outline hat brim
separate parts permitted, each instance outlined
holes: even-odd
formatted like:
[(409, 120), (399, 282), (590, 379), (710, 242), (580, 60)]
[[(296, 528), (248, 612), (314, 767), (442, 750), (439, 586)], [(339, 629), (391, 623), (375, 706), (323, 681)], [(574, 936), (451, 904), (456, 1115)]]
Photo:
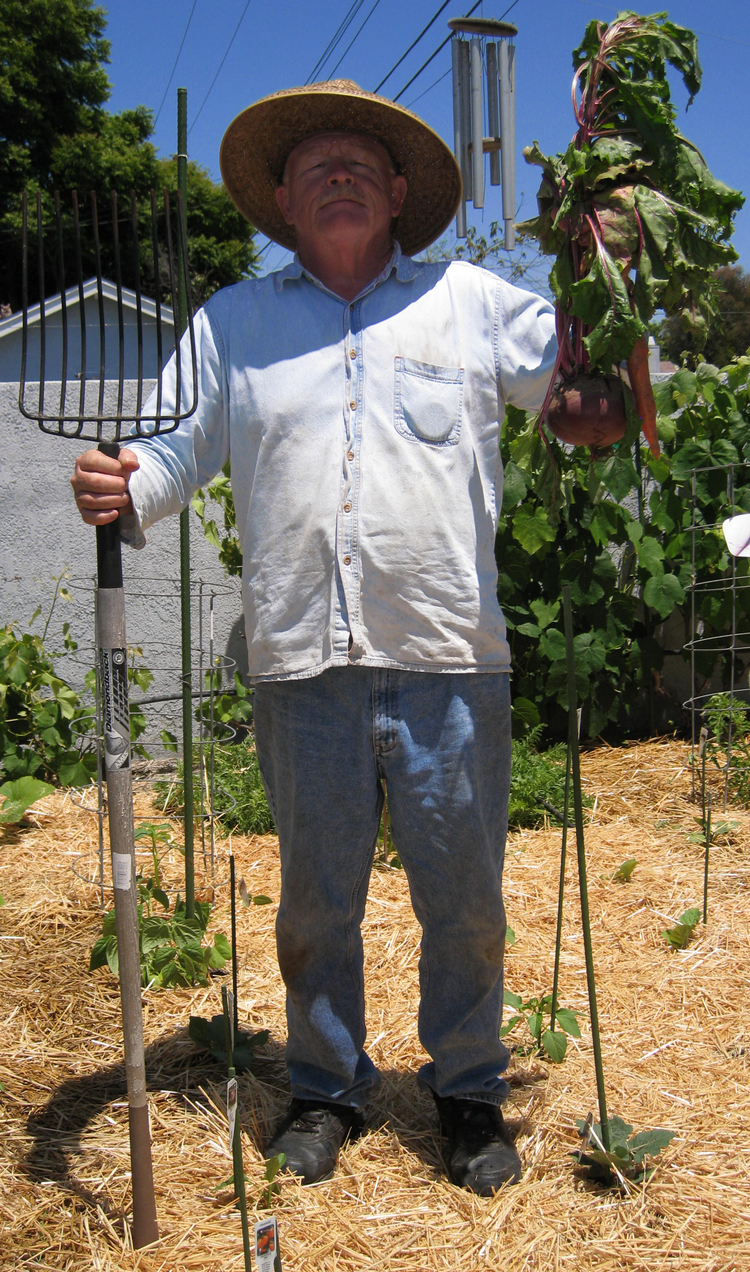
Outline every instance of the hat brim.
[(219, 156), (224, 185), (236, 207), (258, 230), (290, 250), (297, 249), (295, 229), (284, 221), (275, 196), (288, 156), (296, 145), (318, 132), (343, 130), (369, 135), (383, 144), (407, 183), (407, 193), (393, 231), (404, 253), (411, 256), (425, 249), (446, 230), (455, 215), (462, 193), (460, 170), (447, 144), (415, 114), (383, 98), (360, 90), (355, 85), (339, 88), (330, 83), (286, 90), (255, 102), (234, 119), (224, 135)]

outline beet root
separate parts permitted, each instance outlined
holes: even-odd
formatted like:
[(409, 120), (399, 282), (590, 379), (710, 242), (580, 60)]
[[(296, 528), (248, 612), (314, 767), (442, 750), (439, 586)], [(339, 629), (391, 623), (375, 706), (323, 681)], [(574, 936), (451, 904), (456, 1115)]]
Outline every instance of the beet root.
[(611, 445), (623, 437), (626, 426), (626, 413), (623, 388), (619, 378), (613, 375), (590, 375), (582, 374), (555, 387), (551, 396), (546, 421), (553, 434), (562, 441), (577, 446), (586, 445), (597, 451)]

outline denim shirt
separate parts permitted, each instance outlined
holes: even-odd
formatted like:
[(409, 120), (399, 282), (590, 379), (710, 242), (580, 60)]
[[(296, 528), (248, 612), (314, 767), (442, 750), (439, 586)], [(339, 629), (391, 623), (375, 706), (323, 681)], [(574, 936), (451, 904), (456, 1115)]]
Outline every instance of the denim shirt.
[[(465, 262), (419, 263), (402, 255), (397, 244), (386, 269), (349, 303), (305, 271), (298, 259), (279, 272), (221, 290), (195, 315), (199, 390), (197, 411), (172, 434), (133, 443), (142, 465), (129, 484), (138, 523), (131, 541), (143, 543), (142, 529), (186, 506), (193, 492), (210, 481), (230, 457), (237, 526), (243, 549), (242, 591), (250, 676), (255, 679), (301, 678), (350, 664), (439, 672), (509, 671), (510, 654), (496, 590), (495, 533), (503, 493), (499, 438), (505, 403), (536, 411), (545, 397), (556, 350), (553, 309), (547, 302)], [(174, 400), (174, 356), (165, 373), (164, 404)], [(183, 339), (183, 392), (192, 376)]]

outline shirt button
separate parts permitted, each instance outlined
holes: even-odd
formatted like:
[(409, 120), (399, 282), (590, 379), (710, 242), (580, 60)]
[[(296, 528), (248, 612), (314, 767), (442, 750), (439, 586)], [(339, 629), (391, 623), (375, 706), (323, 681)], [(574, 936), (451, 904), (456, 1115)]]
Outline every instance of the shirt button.
[(352, 461), (355, 457), (354, 453), (351, 449), (347, 454), (347, 456), (348, 460)]
[(350, 407), (353, 411), (356, 410), (356, 401), (351, 401), (350, 403)]
[(351, 510), (351, 504), (347, 502), (344, 506), (344, 512), (349, 513)]
[(350, 565), (351, 563), (351, 557), (347, 555), (343, 559), (345, 565)]
[(356, 359), (357, 353), (356, 354), (356, 349), (351, 349), (350, 351), (350, 355), (351, 359)]

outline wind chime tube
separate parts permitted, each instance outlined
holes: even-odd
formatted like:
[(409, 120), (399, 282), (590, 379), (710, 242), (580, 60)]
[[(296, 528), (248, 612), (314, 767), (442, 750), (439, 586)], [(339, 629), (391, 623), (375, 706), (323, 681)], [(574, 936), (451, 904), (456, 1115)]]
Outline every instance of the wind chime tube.
[[(497, 46), (494, 42), (488, 42), (486, 46), (486, 75), (488, 102), (488, 119), (489, 135), (491, 139), (497, 141), (500, 137), (499, 114), (499, 92)], [(501, 164), (499, 151), (492, 150), (489, 157), (490, 185), (499, 186), (501, 182)]]
[(500, 121), (502, 142), (502, 187), (503, 217), (505, 225), (505, 249), (512, 250), (515, 245), (515, 172), (513, 102), (510, 84), (509, 43), (504, 39), (499, 46)]
[[(452, 58), (453, 121), (454, 127), (454, 154), (459, 167), (462, 168), (462, 158), (464, 145), (463, 141), (461, 111), (461, 87), (460, 42), (454, 37), (451, 42)], [(457, 210), (456, 217), (456, 238), (466, 238), (466, 207), (464, 194)]]
[(484, 206), (484, 189), (483, 166), (484, 162), (483, 143), (484, 136), (482, 90), (482, 54), (480, 38), (472, 38), (470, 46), (471, 70), (471, 121), (473, 206), (480, 211)]
[(461, 170), (463, 185), (464, 202), (471, 200), (473, 188), (471, 163), (469, 145), (471, 138), (471, 84), (470, 51), (469, 43), (464, 40), (459, 40), (459, 59), (462, 139)]

